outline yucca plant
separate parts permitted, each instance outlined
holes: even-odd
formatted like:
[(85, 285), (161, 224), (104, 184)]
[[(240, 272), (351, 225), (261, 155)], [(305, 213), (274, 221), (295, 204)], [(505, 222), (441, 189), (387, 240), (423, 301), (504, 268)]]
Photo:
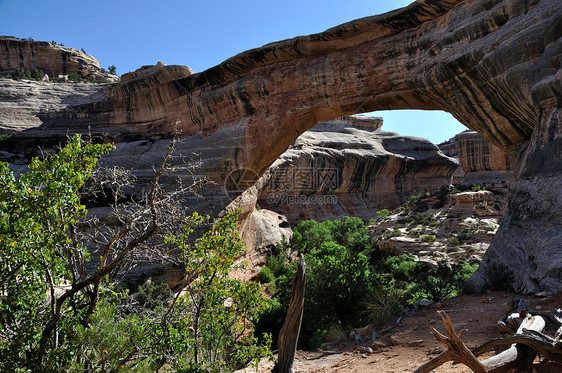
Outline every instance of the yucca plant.
[(366, 310), (369, 314), (369, 318), (376, 330), (382, 328), (391, 324), (400, 316), (406, 307), (409, 296), (406, 290), (394, 288), (387, 289), (387, 288), (382, 287), (369, 294), (365, 302), (365, 306)]

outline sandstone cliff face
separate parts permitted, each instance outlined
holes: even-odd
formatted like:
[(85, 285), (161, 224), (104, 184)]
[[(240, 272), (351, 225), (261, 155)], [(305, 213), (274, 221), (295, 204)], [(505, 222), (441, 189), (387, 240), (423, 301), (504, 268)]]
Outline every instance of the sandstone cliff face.
[(474, 185), (489, 185), (502, 186), (506, 187), (512, 177), (512, 173), (516, 160), (513, 154), (490, 143), (480, 134), (474, 131), (467, 130), (457, 135), (448, 141), (438, 145), (439, 149), (446, 155), (459, 160), (459, 166), (453, 175), (453, 184)]
[[(78, 105), (94, 101), (103, 95), (104, 84), (88, 84), (84, 83), (64, 84), (0, 79), (0, 133), (5, 134), (12, 134), (17, 137), (19, 143), (17, 147), (21, 152), (34, 152), (37, 144), (24, 140), (26, 131), (43, 126), (46, 119), (49, 115), (53, 115), (70, 106)], [(42, 136), (38, 132), (35, 138), (37, 142), (46, 141), (51, 137), (46, 134)], [(61, 131), (63, 127), (58, 129), (55, 143), (64, 137)], [(68, 129), (71, 134), (73, 129), (70, 125)], [(2, 150), (9, 150), (3, 145)]]
[[(60, 111), (43, 113), (35, 127), (23, 124), (27, 129), (12, 139), (52, 139), (64, 137), (71, 125), (71, 131), (86, 133), (90, 127), (95, 135), (118, 141), (170, 135), (179, 129), (187, 137), (200, 144), (210, 137), (221, 141), (226, 155), (210, 160), (206, 166), (218, 180), (243, 167), (255, 171), (254, 182), (298, 136), (318, 122), (354, 113), (388, 109), (436, 109), (448, 111), (468, 127), (480, 133), (493, 144), (521, 154), (513, 181), (507, 216), (497, 238), (491, 245), (483, 265), (473, 278), (473, 288), (480, 291), (489, 281), (491, 267), (500, 265), (512, 268), (522, 275), (514, 278), (513, 285), (518, 290), (532, 292), (545, 287), (562, 289), (560, 273), (562, 258), (551, 253), (562, 251), (561, 197), (557, 185), (562, 185), (560, 128), (561, 118), (562, 3), (557, 0), (527, 1), (517, 0), (420, 0), (407, 7), (385, 14), (352, 21), (321, 33), (274, 43), (242, 53), (204, 72), (167, 80), (144, 78), (132, 85), (116, 84), (89, 103), (66, 107)], [(216, 150), (220, 144), (211, 142)]]
[(430, 141), (420, 138), (400, 136), (396, 133), (381, 131), (382, 118), (354, 116), (321, 122), (300, 136), (282, 156), (274, 162), (258, 183), (260, 190), (258, 202), (261, 207), (276, 211), (286, 216), (292, 225), (307, 219), (319, 220), (338, 219), (344, 216), (357, 216), (367, 220), (373, 217), (375, 211), (382, 208), (392, 209), (397, 207), (412, 195), (426, 190), (433, 191), (450, 184), (452, 172), (457, 168), (457, 161), (443, 155)]
[(0, 71), (5, 71), (14, 70), (18, 67), (23, 67), (29, 70), (40, 69), (51, 77), (61, 75), (67, 75), (72, 73), (76, 73), (83, 77), (92, 75), (99, 79), (112, 80), (110, 81), (118, 80), (116, 76), (103, 71), (100, 66), (99, 61), (92, 56), (78, 50), (43, 41), (36, 41), (28, 39), (22, 39), (6, 36), (0, 36)]
[[(454, 137), (444, 142), (437, 145), (439, 149), (447, 156), (453, 158), (458, 161), (459, 159), (459, 153), (456, 141)], [(453, 173), (452, 178), (452, 183), (456, 185), (461, 184), (463, 181), (465, 173), (459, 161), (457, 168)]]
[(465, 131), (455, 136), (455, 140), (458, 150), (460, 163), (465, 175), (463, 180), (463, 184), (487, 184), (506, 185), (512, 179), (512, 173), (516, 160), (514, 155), (488, 142), (483, 136), (476, 132), (472, 131)]

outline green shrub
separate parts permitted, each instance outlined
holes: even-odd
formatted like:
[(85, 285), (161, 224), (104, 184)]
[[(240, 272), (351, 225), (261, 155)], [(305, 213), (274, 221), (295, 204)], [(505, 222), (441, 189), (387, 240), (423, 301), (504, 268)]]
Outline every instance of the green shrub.
[[(370, 261), (378, 255), (373, 249), (366, 225), (360, 218), (345, 218), (339, 221), (317, 223), (313, 221), (301, 222), (295, 229), (296, 234), (291, 241), (292, 248), (306, 252), (307, 278), (305, 305), (300, 339), (301, 347), (310, 348), (317, 346), (335, 326), (343, 327), (368, 321), (364, 311), (365, 307), (363, 301), (366, 294), (377, 286), (375, 276), (370, 267)], [(292, 279), (296, 270), (295, 263), (285, 266), (285, 259), (280, 255), (269, 258), (267, 269), (263, 268), (259, 279), (265, 282), (274, 279), (277, 291), (269, 301), (270, 307), (260, 317), (256, 327), (257, 332), (272, 332), (274, 341), (284, 319), (290, 299)]]
[(428, 243), (432, 243), (436, 241), (436, 237), (433, 235), (422, 235), (420, 238), (421, 241), (424, 242)]
[(466, 281), (476, 269), (477, 265), (472, 266), (466, 263), (460, 264), (450, 264), (441, 260), (436, 267), (432, 267), (426, 266), (425, 269), (418, 272), (416, 281), (417, 289), (424, 293), (428, 299), (437, 302), (449, 297), (456, 296), (463, 288)]
[(75, 72), (71, 72), (73, 73), (68, 74), (68, 78), (70, 81), (77, 82), (82, 82), (82, 80), (83, 80), (81, 75)]
[(275, 281), (275, 277), (272, 270), (268, 267), (266, 266), (261, 269), (259, 276), (259, 281), (266, 284), (269, 283), (274, 283)]
[[(376, 285), (374, 274), (369, 268), (369, 258), (361, 253), (353, 254), (344, 247), (333, 242), (326, 242), (318, 249), (305, 256), (308, 270), (307, 277), (307, 300), (305, 304), (305, 308), (301, 333), (305, 341), (310, 339), (320, 330), (327, 330), (338, 322), (345, 326), (357, 323), (361, 324), (366, 321), (363, 312), (364, 307), (362, 303), (366, 294), (373, 290)], [(305, 347), (316, 347), (313, 345), (305, 345)]]
[[(99, 157), (112, 149), (111, 145), (89, 144), (76, 135), (57, 153), (41, 159), (33, 158), (28, 171), (16, 177), (5, 162), (0, 162), (0, 182), (3, 186), (0, 197), (0, 269), (2, 276), (0, 304), (0, 372), (49, 372), (158, 371), (165, 364), (176, 371), (195, 369), (215, 372), (231, 371), (239, 366), (267, 355), (268, 338), (261, 344), (257, 342), (250, 324), (268, 306), (257, 283), (243, 283), (228, 276), (244, 249), (236, 230), (239, 211), (234, 211), (215, 221), (195, 213), (184, 219), (185, 225), (176, 227), (182, 234), (168, 236), (167, 244), (183, 253), (180, 258), (185, 268), (184, 296), (178, 296), (173, 301), (167, 285), (148, 282), (129, 295), (117, 285), (127, 267), (137, 263), (138, 247), (154, 236), (143, 234), (157, 227), (143, 225), (141, 217), (134, 213), (133, 228), (125, 228), (126, 243), (117, 236), (108, 237), (107, 252), (92, 262), (85, 244), (76, 233), (88, 213), (80, 198), (82, 188), (91, 176)], [(204, 222), (213, 226), (197, 240), (188, 238), (196, 227), (205, 227)], [(150, 215), (154, 220), (163, 219), (163, 215)], [(127, 203), (126, 209), (136, 211), (131, 203)], [(141, 205), (140, 211), (146, 210), (146, 205)]]
[(391, 324), (401, 315), (408, 304), (409, 295), (407, 291), (391, 287), (392, 288), (382, 288), (382, 287), (369, 294), (369, 295), (365, 303), (366, 311), (369, 315), (369, 319), (374, 325), (375, 329), (379, 330)]
[(44, 75), (45, 75), (43, 71), (40, 69), (29, 70), (23, 67), (19, 66), (18, 66), (13, 74), (10, 74), (6, 75), (6, 78), (17, 80), (21, 80), (22, 79), (40, 81)]
[(387, 209), (382, 209), (377, 211), (377, 216), (376, 221), (383, 220), (389, 217), (390, 215), (390, 211)]
[(313, 220), (307, 220), (299, 223), (295, 228), (290, 242), (293, 248), (298, 251), (303, 253), (307, 253), (320, 247), (323, 242), (330, 242), (334, 240), (332, 233), (333, 229), (331, 229), (332, 222), (319, 223)]
[(454, 236), (450, 236), (448, 239), (447, 244), (447, 246), (452, 247), (456, 247), (461, 245), (461, 242), (458, 237)]
[(383, 260), (378, 268), (380, 272), (392, 274), (392, 278), (398, 281), (409, 282), (414, 281), (417, 273), (420, 269), (421, 265), (418, 261), (417, 263), (412, 256), (407, 254), (396, 256), (389, 256)]

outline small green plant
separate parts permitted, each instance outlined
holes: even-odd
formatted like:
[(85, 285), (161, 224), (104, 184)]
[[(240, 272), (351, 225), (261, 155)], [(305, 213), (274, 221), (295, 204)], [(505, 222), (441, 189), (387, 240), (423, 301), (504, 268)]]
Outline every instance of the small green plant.
[(408, 303), (409, 294), (404, 290), (391, 287), (392, 288), (383, 288), (381, 287), (370, 294), (365, 302), (366, 311), (369, 315), (369, 320), (373, 323), (375, 328), (379, 330), (382, 328), (391, 324), (402, 314)]
[(82, 80), (83, 80), (81, 75), (75, 72), (71, 72), (73, 73), (68, 74), (68, 78), (70, 81), (77, 82), (82, 82)]
[(374, 220), (378, 221), (383, 220), (389, 217), (390, 215), (390, 211), (387, 209), (382, 209), (377, 211), (377, 218)]
[(421, 193), (411, 196), (409, 201), (408, 203), (412, 205), (415, 204), (419, 203), (421, 200), (430, 196), (430, 193), (428, 192), (421, 192)]
[(111, 74), (116, 75), (116, 66), (114, 65), (110, 65), (108, 68), (108, 72)]
[(454, 236), (450, 236), (447, 241), (447, 246), (452, 247), (456, 247), (461, 245), (461, 242), (458, 237)]
[(424, 242), (428, 243), (432, 243), (436, 241), (436, 237), (433, 235), (422, 235), (420, 238), (421, 241)]

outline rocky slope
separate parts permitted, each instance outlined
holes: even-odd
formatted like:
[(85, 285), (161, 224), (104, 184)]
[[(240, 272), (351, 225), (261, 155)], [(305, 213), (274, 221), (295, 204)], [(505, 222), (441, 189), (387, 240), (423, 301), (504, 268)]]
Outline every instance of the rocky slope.
[[(498, 266), (514, 274), (512, 284), (517, 291), (530, 292), (547, 289), (562, 290), (562, 257), (556, 254), (562, 250), (562, 200), (557, 186), (562, 184), (561, 80), (562, 32), (561, 2), (557, 0), (528, 1), (514, 0), (420, 0), (404, 8), (381, 15), (359, 19), (316, 34), (273, 43), (238, 55), (202, 73), (176, 75), (164, 67), (156, 80), (150, 76), (108, 87), (101, 95), (84, 104), (67, 106), (55, 112), (41, 111), (30, 119), (36, 124), (20, 123), (25, 130), (13, 134), (13, 140), (54, 141), (71, 132), (87, 133), (89, 127), (94, 135), (116, 142), (167, 137), (179, 131), (197, 146), (207, 141), (213, 150), (221, 148), (220, 157), (208, 160), (204, 168), (219, 185), (233, 171), (244, 167), (255, 172), (254, 182), (298, 136), (318, 122), (354, 113), (388, 109), (436, 109), (448, 111), (470, 128), (480, 133), (491, 143), (520, 155), (514, 175), (506, 217), (472, 282), (474, 291), (483, 291)], [(0, 128), (13, 127), (5, 124), (5, 110), (0, 107)], [(212, 203), (225, 206), (230, 198), (225, 197)], [(238, 178), (226, 187), (240, 186)]]
[(321, 122), (299, 137), (281, 157), (275, 161), (258, 183), (260, 190), (258, 202), (261, 207), (276, 211), (286, 216), (293, 225), (303, 220), (312, 219), (319, 221), (338, 219), (344, 216), (357, 216), (367, 220), (373, 217), (374, 210), (383, 209), (393, 209), (409, 199), (411, 195), (426, 191), (435, 191), (450, 184), (452, 172), (457, 168), (457, 161), (443, 155), (435, 145), (425, 139), (401, 136), (396, 133), (381, 131), (382, 118), (354, 116)]
[(501, 222), (501, 218), (506, 205), (507, 196), (504, 187), (491, 191), (485, 190), (448, 193), (444, 190), (440, 193), (419, 199), (391, 212), (388, 216), (381, 216), (370, 227), (371, 234), (379, 249), (397, 254), (411, 254), (417, 260), (435, 264), (441, 260), (480, 263), (482, 257), (488, 248)]

